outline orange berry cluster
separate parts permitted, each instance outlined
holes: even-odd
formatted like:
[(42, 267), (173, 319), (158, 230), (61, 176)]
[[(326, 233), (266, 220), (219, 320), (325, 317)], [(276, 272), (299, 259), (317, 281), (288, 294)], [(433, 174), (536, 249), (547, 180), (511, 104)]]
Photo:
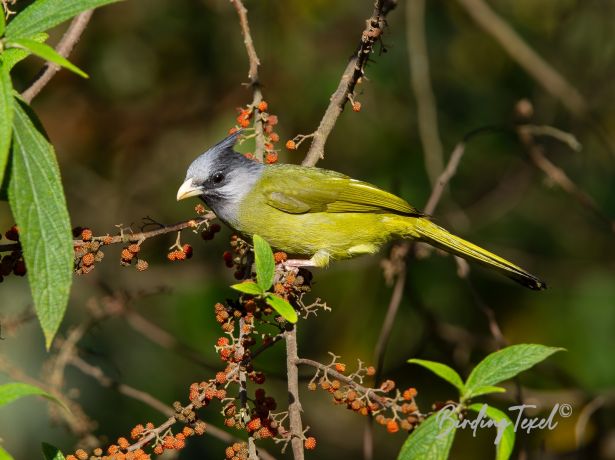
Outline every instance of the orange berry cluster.
[(136, 262), (135, 266), (138, 271), (143, 271), (147, 270), (149, 266), (148, 262), (143, 259), (138, 257), (140, 250), (140, 244), (133, 243), (129, 245), (122, 248), (121, 255), (121, 262), (120, 262), (122, 266), (130, 266), (134, 260)]
[(74, 245), (74, 272), (79, 275), (90, 273), (94, 268), (94, 264), (101, 261), (104, 257), (103, 251), (100, 248), (106, 243), (98, 241), (94, 241), (93, 234), (90, 228), (75, 227), (72, 231), (75, 238), (80, 238), (82, 243)]
[(192, 246), (188, 244), (184, 244), (181, 248), (170, 252), (167, 255), (168, 260), (173, 261), (181, 261), (192, 258), (193, 252)]
[[(26, 268), (21, 250), (17, 249), (18, 250), (12, 250), (10, 254), (3, 256), (0, 262), (0, 282), (2, 282), (4, 277), (8, 276), (12, 273), (18, 276), (24, 276), (26, 273)], [(8, 230), (4, 234), (7, 239), (14, 242), (19, 242), (19, 228), (15, 225)]]
[[(262, 123), (265, 140), (264, 146), (265, 150), (265, 154), (264, 163), (271, 164), (278, 162), (278, 154), (275, 148), (274, 144), (278, 142), (280, 138), (278, 134), (274, 132), (274, 126), (278, 124), (278, 116), (268, 113), (268, 102), (262, 101), (255, 106), (249, 105), (244, 108), (238, 108), (239, 114), (236, 119), (238, 127), (245, 128), (250, 126), (252, 120), (256, 112), (255, 122)], [(229, 134), (236, 132), (239, 128), (236, 126), (229, 130)], [(245, 156), (250, 159), (254, 159), (253, 153), (246, 153)]]
[(243, 442), (235, 442), (232, 446), (228, 446), (225, 450), (225, 458), (229, 460), (248, 460), (249, 454), (247, 443)]
[[(141, 448), (133, 451), (127, 452), (126, 449), (129, 445), (128, 441), (124, 438), (118, 438), (118, 444), (114, 444), (108, 447), (106, 454), (100, 447), (93, 450), (92, 455), (90, 455), (83, 449), (79, 449), (73, 454), (66, 456), (66, 460), (149, 460), (151, 459), (150, 455), (145, 453)], [(119, 442), (121, 440), (126, 442), (121, 443), (127, 447), (124, 448), (120, 447)]]

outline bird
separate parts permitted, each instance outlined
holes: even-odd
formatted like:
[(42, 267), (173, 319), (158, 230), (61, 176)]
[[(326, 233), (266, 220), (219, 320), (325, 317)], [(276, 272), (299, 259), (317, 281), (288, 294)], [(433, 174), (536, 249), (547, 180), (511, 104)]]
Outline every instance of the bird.
[(236, 131), (197, 157), (188, 167), (185, 179), (177, 193), (177, 201), (191, 197), (200, 197), (222, 222), (243, 236), (250, 238), (256, 234), (266, 240), (271, 247), (291, 255), (305, 258), (289, 259), (284, 263), (289, 267), (327, 267), (331, 261), (351, 258), (365, 254), (374, 254), (386, 243), (393, 239), (406, 239), (424, 242), (450, 253), (486, 266), (533, 290), (546, 289), (546, 283), (522, 268), (491, 252), (450, 233), (403, 199), (366, 182), (355, 179), (338, 172), (320, 168), (288, 164), (267, 165), (248, 158), (233, 149), (242, 132)]

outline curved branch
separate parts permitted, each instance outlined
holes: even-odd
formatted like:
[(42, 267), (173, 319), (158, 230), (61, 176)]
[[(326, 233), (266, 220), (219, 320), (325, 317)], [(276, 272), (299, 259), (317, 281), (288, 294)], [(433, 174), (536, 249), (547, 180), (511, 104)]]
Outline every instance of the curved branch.
[[(76, 43), (78, 42), (90, 19), (94, 10), (88, 10), (76, 16), (71, 23), (69, 27), (56, 47), (56, 51), (63, 57), (68, 57)], [(53, 63), (47, 62), (41, 71), (30, 85), (21, 95), (24, 100), (28, 103), (43, 89), (60, 69), (58, 65)]]

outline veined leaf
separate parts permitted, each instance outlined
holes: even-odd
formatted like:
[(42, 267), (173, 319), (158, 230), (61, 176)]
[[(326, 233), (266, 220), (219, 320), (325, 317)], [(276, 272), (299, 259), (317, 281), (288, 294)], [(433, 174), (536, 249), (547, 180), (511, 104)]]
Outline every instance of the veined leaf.
[(254, 295), (262, 295), (264, 292), (258, 284), (251, 282), (244, 282), (236, 284), (229, 286), (233, 289), (247, 294)]
[(453, 410), (449, 410), (445, 408), (424, 420), (409, 436), (404, 443), (396, 460), (446, 460), (454, 439), (456, 431), (457, 414)]
[(20, 237), (36, 312), (45, 336), (48, 349), (62, 320), (67, 304), (72, 280), (73, 256), (72, 233), (58, 165), (53, 148), (42, 133), (37, 130), (33, 121), (20, 102), (15, 100), (14, 108), (15, 112), (12, 149), (12, 169), (9, 184), (9, 202), (20, 232)]
[[(4, 64), (9, 71), (19, 62), (24, 59), (32, 53), (27, 50), (19, 48), (11, 48), (9, 49), (5, 49), (3, 53), (0, 56), (0, 60), (2, 60)], [(46, 41), (49, 35), (45, 33), (39, 33), (30, 38), (38, 43), (42, 43)]]
[(502, 387), (486, 385), (487, 386), (481, 386), (472, 391), (472, 393), (471, 397), (473, 398), (484, 395), (488, 394), (497, 393), (501, 393), (506, 392), (506, 389)]
[(88, 75), (61, 55), (48, 45), (26, 38), (11, 39), (6, 45), (10, 47), (15, 47), (15, 46), (23, 48), (40, 57), (47, 61), (54, 63), (71, 71), (87, 79)]
[(5, 34), (7, 38), (19, 38), (30, 37), (36, 33), (45, 31), (65, 21), (78, 14), (87, 10), (111, 3), (116, 2), (120, 0), (37, 0), (16, 16), (7, 25)]
[(258, 235), (253, 235), (253, 239), (257, 282), (263, 291), (265, 291), (269, 289), (273, 283), (275, 271), (275, 263), (272, 251), (270, 246), (263, 238)]
[[(1, 59), (0, 61), (0, 187), (3, 183), (9, 154), (12, 133), (13, 113), (13, 89), (10, 75), (7, 67)], [(0, 11), (0, 16), (3, 16), (4, 12)]]
[(484, 410), (485, 415), (493, 421), (497, 430), (495, 442), (496, 446), (496, 460), (508, 460), (510, 457), (514, 448), (515, 438), (514, 424), (505, 413), (491, 406), (483, 404), (472, 404), (467, 408), (480, 414)]
[(535, 344), (520, 344), (510, 346), (493, 353), (484, 358), (472, 371), (465, 384), (466, 391), (463, 396), (467, 399), (472, 397), (476, 389), (480, 387), (494, 385), (498, 383), (511, 378), (526, 370), (545, 359), (556, 352), (563, 350), (562, 348), (551, 347)]
[(462, 380), (458, 373), (453, 369), (445, 364), (427, 360), (417, 359), (411, 359), (407, 361), (410, 363), (417, 364), (431, 371), (454, 386), (462, 393), (464, 389), (464, 385)]
[(12, 382), (6, 384), (0, 385), (0, 406), (6, 405), (16, 400), (27, 396), (36, 395), (41, 396), (61, 404), (56, 398), (43, 390), (35, 386), (18, 382)]
[(65, 458), (61, 451), (57, 448), (52, 445), (43, 442), (42, 445), (42, 449), (45, 459), (46, 460), (65, 460)]
[(296, 323), (298, 319), (297, 313), (290, 303), (283, 299), (273, 294), (269, 293), (265, 299), (267, 303), (279, 313), (283, 318), (292, 323)]

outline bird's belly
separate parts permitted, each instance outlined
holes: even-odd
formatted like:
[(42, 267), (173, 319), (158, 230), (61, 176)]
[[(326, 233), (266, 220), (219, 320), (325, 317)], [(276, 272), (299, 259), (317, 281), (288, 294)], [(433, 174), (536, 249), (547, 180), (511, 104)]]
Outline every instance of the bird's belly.
[(251, 213), (253, 217), (239, 219), (241, 223), (236, 229), (245, 234), (250, 235), (257, 234), (267, 240), (271, 246), (278, 250), (293, 254), (306, 256), (310, 257), (319, 251), (326, 251), (332, 259), (342, 259), (351, 257), (361, 254), (376, 252), (380, 246), (390, 239), (393, 235), (391, 223), (401, 217), (387, 214), (365, 213), (321, 213), (290, 214), (271, 208), (271, 210), (258, 216)]

